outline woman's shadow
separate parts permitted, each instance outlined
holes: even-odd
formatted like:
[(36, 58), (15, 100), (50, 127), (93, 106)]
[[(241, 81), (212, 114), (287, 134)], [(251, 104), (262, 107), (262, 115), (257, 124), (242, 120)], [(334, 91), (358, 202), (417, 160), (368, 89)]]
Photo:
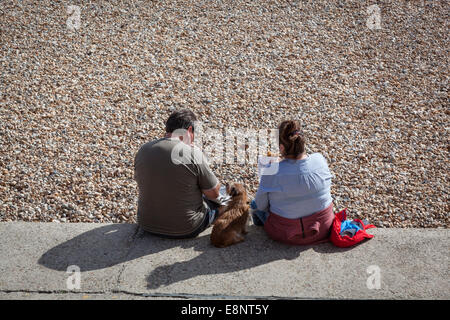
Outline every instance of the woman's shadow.
[[(211, 245), (209, 238), (210, 228), (194, 239), (167, 239), (154, 236), (141, 230), (137, 225), (129, 224), (111, 224), (90, 230), (52, 248), (41, 256), (38, 263), (53, 270), (66, 271), (68, 266), (77, 265), (82, 272), (102, 269), (150, 255), (157, 254), (173, 248), (192, 249), (201, 253), (190, 260), (160, 265), (150, 271), (147, 277), (147, 288), (152, 289), (157, 288), (201, 275), (222, 274), (245, 270), (279, 260), (289, 260), (296, 259), (303, 251), (311, 249), (323, 253), (337, 252), (347, 250), (334, 247), (329, 243), (320, 244), (311, 246), (291, 246), (279, 243), (269, 239), (262, 228), (253, 225), (249, 227), (249, 231), (244, 242), (225, 248), (220, 249)], [(149, 258), (149, 266), (154, 258)]]

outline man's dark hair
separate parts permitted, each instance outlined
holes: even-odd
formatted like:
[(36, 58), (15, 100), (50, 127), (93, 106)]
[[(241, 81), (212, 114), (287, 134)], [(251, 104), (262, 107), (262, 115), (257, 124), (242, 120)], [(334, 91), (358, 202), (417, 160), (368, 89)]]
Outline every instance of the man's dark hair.
[(179, 129), (186, 129), (186, 130), (191, 126), (192, 126), (192, 130), (194, 133), (194, 122), (198, 120), (197, 119), (194, 113), (191, 111), (187, 109), (183, 109), (183, 110), (176, 111), (171, 114), (168, 119), (166, 123), (166, 132), (171, 134), (174, 130)]

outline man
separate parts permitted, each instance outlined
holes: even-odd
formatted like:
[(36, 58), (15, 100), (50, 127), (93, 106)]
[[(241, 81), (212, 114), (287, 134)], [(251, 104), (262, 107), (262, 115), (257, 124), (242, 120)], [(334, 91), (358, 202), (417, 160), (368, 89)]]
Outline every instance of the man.
[(209, 226), (218, 215), (218, 211), (203, 195), (212, 200), (219, 198), (220, 183), (208, 165), (205, 157), (201, 151), (193, 145), (194, 137), (194, 123), (197, 119), (194, 113), (190, 109), (172, 112), (166, 123), (166, 134), (164, 138), (149, 142), (142, 146), (136, 155), (134, 167), (135, 171), (134, 176), (139, 188), (138, 215), (138, 223), (144, 230), (160, 236), (172, 238), (190, 238), (195, 237)]

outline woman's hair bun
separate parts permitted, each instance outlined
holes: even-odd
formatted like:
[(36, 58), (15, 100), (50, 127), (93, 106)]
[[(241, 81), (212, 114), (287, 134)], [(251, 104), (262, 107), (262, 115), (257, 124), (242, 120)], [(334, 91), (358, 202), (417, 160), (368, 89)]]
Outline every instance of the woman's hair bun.
[(279, 127), (279, 143), (283, 145), (285, 149), (285, 153), (284, 156), (292, 156), (296, 157), (305, 151), (305, 139), (303, 134), (297, 121), (290, 120), (286, 120), (281, 123)]

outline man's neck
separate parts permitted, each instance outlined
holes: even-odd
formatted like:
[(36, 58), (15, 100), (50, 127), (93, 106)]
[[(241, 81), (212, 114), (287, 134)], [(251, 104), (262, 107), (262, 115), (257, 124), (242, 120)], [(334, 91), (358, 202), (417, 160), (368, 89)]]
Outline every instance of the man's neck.
[[(166, 133), (164, 137), (164, 138), (171, 139), (178, 139), (184, 143), (186, 143), (187, 144), (184, 140), (184, 137), (180, 136), (172, 137), (172, 133)], [(189, 145), (193, 146), (193, 140), (191, 144), (188, 144)]]

